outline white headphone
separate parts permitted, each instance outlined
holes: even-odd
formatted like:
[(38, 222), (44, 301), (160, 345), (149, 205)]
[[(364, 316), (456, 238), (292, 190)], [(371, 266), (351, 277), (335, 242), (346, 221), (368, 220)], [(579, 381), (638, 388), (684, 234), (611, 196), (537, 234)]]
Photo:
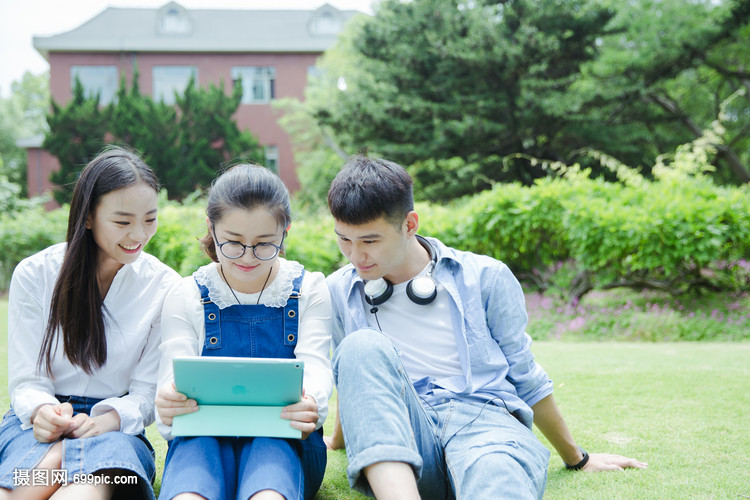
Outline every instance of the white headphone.
[[(416, 235), (417, 240), (427, 249), (431, 260), (431, 265), (430, 270), (427, 275), (421, 275), (416, 277), (409, 281), (406, 288), (407, 295), (412, 302), (421, 305), (426, 305), (434, 301), (437, 295), (437, 284), (432, 276), (437, 262), (437, 256), (432, 245), (422, 236)], [(365, 301), (371, 305), (377, 306), (387, 301), (393, 295), (393, 284), (384, 278), (380, 278), (366, 282), (364, 287)]]

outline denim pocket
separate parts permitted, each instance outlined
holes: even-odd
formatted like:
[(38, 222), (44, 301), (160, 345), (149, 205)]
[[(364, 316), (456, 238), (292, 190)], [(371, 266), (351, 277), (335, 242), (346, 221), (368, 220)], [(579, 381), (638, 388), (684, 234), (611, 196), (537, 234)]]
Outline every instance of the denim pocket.
[(0, 425), (0, 450), (4, 449), (10, 433), (6, 432), (10, 427), (14, 425), (18, 425), (18, 420), (15, 413), (12, 407), (4, 416)]

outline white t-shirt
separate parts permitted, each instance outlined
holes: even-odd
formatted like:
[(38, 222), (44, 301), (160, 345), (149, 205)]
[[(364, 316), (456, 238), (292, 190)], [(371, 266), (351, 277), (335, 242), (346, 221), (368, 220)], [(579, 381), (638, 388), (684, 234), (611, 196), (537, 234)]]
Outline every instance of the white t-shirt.
[[(329, 356), (331, 337), (331, 305), (330, 296), (322, 273), (306, 271), (301, 286), (299, 304), (299, 328), (294, 357), (305, 362), (303, 386), (306, 395), (314, 397), (317, 403), (319, 416), (317, 427), (321, 426), (326, 418), (328, 402), (332, 392), (333, 381)], [(196, 356), (201, 354), (205, 338), (205, 323), (204, 310), (194, 276), (181, 279), (169, 293), (165, 301), (162, 320), (162, 338), (159, 377), (159, 388), (173, 381), (172, 360), (179, 356)], [(200, 283), (208, 288), (210, 299), (221, 309), (237, 304), (237, 299), (242, 304), (256, 304), (259, 293), (247, 294), (235, 291), (236, 299), (219, 274), (217, 265), (213, 263), (200, 268), (194, 275)], [(275, 279), (262, 292), (260, 304), (272, 307), (284, 307), (293, 289), (293, 282), (302, 272), (303, 266), (294, 261), (290, 261), (279, 257), (280, 267)], [(157, 414), (157, 426), (165, 439), (171, 439), (171, 427), (161, 423)]]
[[(393, 294), (387, 301), (377, 307), (377, 313), (368, 312), (368, 323), (372, 328), (379, 329), (387, 336), (398, 350), (404, 367), (413, 383), (425, 377), (432, 377), (438, 379), (463, 375), (459, 359), (455, 333), (450, 312), (450, 294), (438, 283), (436, 299), (429, 304), (423, 305), (416, 304), (409, 299), (406, 292), (408, 281), (394, 286)], [(365, 311), (371, 311), (372, 305), (365, 303)], [(419, 274), (426, 275), (431, 263)]]
[(105, 399), (92, 408), (91, 417), (97, 416), (114, 409), (120, 417), (121, 431), (130, 434), (138, 434), (153, 421), (160, 332), (160, 316), (165, 294), (179, 278), (178, 274), (153, 256), (143, 253), (132, 264), (124, 265), (117, 273), (104, 300), (107, 311), (104, 315), (107, 343), (107, 363), (90, 376), (65, 358), (60, 331), (57, 349), (53, 348), (52, 365), (53, 378), (47, 376), (45, 371), (37, 372), (37, 362), (49, 315), (52, 294), (64, 255), (66, 244), (61, 242), (25, 259), (15, 268), (11, 282), (9, 301), (8, 357), (9, 391), (12, 406), (24, 429), (31, 428), (30, 416), (40, 404), (60, 404), (55, 395), (71, 395)]

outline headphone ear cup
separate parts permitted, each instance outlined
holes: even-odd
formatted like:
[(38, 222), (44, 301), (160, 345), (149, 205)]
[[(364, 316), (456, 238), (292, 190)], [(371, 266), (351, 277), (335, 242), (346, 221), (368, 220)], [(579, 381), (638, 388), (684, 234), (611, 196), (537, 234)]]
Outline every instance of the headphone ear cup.
[(380, 305), (387, 301), (393, 295), (393, 285), (387, 280), (383, 278), (375, 280), (367, 281), (364, 287), (364, 293), (366, 302), (371, 305), (376, 306)]
[(418, 276), (409, 282), (406, 289), (407, 295), (412, 302), (421, 305), (426, 305), (434, 301), (437, 295), (437, 286), (434, 280), (431, 276)]

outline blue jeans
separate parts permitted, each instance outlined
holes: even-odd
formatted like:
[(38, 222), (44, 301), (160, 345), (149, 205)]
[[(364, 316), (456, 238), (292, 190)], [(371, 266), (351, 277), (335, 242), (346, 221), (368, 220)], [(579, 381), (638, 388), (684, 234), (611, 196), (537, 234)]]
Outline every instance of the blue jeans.
[[(73, 482), (76, 475), (86, 475), (108, 470), (118, 470), (117, 475), (137, 475), (138, 485), (122, 485), (117, 488), (116, 497), (123, 498), (140, 498), (153, 500), (155, 496), (151, 485), (155, 472), (154, 451), (143, 433), (137, 436), (115, 431), (87, 438), (61, 438), (63, 455), (61, 469), (66, 470), (68, 484)], [(35, 469), (54, 443), (39, 443), (34, 436), (32, 429), (22, 430), (20, 421), (11, 407), (0, 422), (0, 488), (15, 489), (14, 469)], [(75, 396), (67, 396), (55, 395), (60, 402), (69, 402), (73, 407), (75, 414), (82, 413), (88, 414), (99, 399)]]
[[(315, 496), (324, 478), (327, 455), (321, 432), (314, 432), (305, 440), (291, 439), (236, 437), (178, 437), (171, 441), (165, 462), (160, 498), (169, 499), (183, 492), (194, 492), (212, 500), (237, 498), (246, 499), (263, 489), (273, 489), (289, 500), (311, 499)], [(297, 298), (290, 298), (285, 307), (268, 307), (264, 305), (234, 305), (221, 309), (210, 300), (208, 287), (197, 284), (201, 294), (204, 313), (206, 332), (202, 356), (227, 356), (285, 358), (294, 358), (294, 350), (297, 344), (299, 315)], [(293, 291), (299, 293), (305, 272), (293, 282)]]
[(474, 499), (487, 498), (497, 499), (506, 498), (541, 499), (545, 488), (549, 452), (526, 426), (521, 423), (503, 407), (495, 404), (475, 401), (451, 393), (432, 404), (425, 402), (415, 391), (403, 367), (397, 351), (391, 342), (377, 330), (363, 329), (346, 336), (333, 355), (333, 371), (338, 391), (339, 411), (349, 463), (347, 471), (351, 487), (372, 496), (372, 491), (362, 471), (366, 466), (385, 461), (405, 462), (413, 467), (421, 497), (431, 499), (456, 498)]
[(314, 432), (304, 441), (294, 439), (213, 437), (206, 436), (194, 437), (177, 437), (170, 442), (165, 464), (160, 499), (168, 500), (181, 493), (188, 492), (196, 493), (208, 499), (246, 499), (260, 491), (270, 489), (278, 492), (289, 500), (311, 499), (315, 496), (324, 475), (326, 463), (326, 451), (321, 432)]

